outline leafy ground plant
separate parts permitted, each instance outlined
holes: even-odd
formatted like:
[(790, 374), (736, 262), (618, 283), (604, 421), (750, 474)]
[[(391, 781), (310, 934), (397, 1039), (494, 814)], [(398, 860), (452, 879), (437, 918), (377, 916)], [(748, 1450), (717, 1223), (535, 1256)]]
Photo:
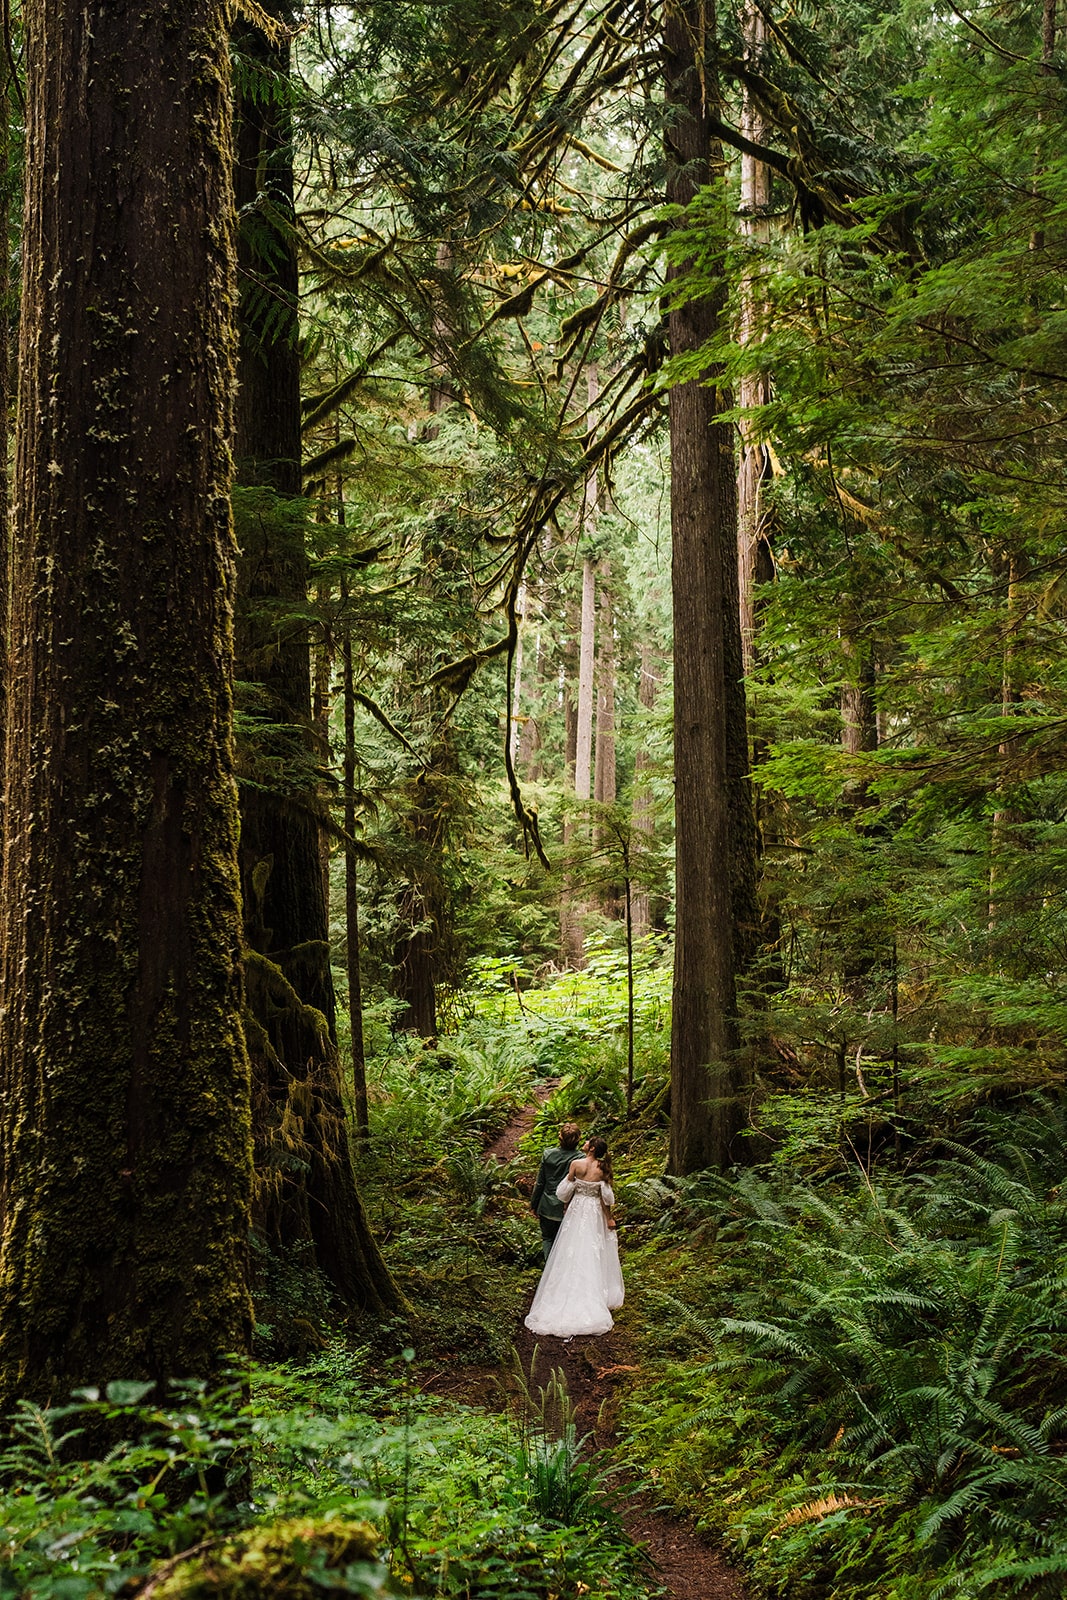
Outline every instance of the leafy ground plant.
[[(566, 1433), (555, 1447), (507, 1418), (421, 1395), (411, 1379), (410, 1350), (383, 1379), (366, 1358), (337, 1346), (300, 1370), (275, 1368), (242, 1375), (215, 1393), (189, 1385), (158, 1406), (144, 1385), (112, 1385), (105, 1397), (83, 1394), (66, 1407), (43, 1411), (25, 1404), (9, 1422), (0, 1463), (0, 1594), (23, 1600), (90, 1600), (117, 1594), (135, 1595), (148, 1579), (167, 1600), (208, 1593), (311, 1597), (339, 1592), (365, 1597), (404, 1592), (469, 1600), (647, 1600), (640, 1559), (604, 1502), (600, 1481)], [(88, 1428), (113, 1440), (106, 1450), (79, 1448)]]

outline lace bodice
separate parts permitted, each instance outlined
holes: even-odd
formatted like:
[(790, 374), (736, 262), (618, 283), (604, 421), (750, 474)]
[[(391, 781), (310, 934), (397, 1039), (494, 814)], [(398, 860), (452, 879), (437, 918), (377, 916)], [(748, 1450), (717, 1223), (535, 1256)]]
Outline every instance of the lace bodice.
[(609, 1208), (614, 1206), (615, 1200), (613, 1189), (603, 1180), (594, 1181), (564, 1178), (557, 1188), (557, 1196), (565, 1205), (575, 1194), (599, 1199)]

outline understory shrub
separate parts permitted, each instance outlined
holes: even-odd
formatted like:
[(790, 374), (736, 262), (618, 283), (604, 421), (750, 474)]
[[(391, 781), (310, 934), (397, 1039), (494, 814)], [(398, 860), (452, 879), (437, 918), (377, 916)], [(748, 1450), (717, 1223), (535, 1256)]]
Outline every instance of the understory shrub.
[[(0, 1594), (23, 1600), (92, 1600), (109, 1595), (135, 1595), (150, 1577), (153, 1593), (167, 1598), (258, 1594), (301, 1600), (333, 1592), (368, 1597), (403, 1592), (475, 1600), (648, 1600), (642, 1561), (607, 1504), (598, 1472), (580, 1457), (568, 1401), (557, 1377), (548, 1386), (550, 1413), (563, 1419), (562, 1433), (550, 1433), (544, 1418), (519, 1420), (422, 1395), (409, 1377), (411, 1350), (383, 1377), (370, 1370), (369, 1358), (336, 1346), (301, 1368), (259, 1369), (211, 1393), (198, 1384), (176, 1387), (166, 1404), (155, 1404), (147, 1384), (112, 1384), (104, 1398), (85, 1391), (68, 1406), (43, 1410), (24, 1403), (8, 1423), (0, 1456)], [(113, 1443), (103, 1453), (79, 1447), (87, 1429), (106, 1429)]]

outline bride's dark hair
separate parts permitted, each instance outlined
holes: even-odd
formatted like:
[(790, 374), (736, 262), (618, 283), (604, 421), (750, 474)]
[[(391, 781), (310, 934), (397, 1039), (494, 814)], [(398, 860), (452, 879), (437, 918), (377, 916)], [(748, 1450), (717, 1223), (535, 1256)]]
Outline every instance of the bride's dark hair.
[(613, 1180), (613, 1170), (612, 1163), (607, 1142), (602, 1138), (595, 1138), (592, 1142), (592, 1152), (601, 1167), (605, 1179), (610, 1185)]

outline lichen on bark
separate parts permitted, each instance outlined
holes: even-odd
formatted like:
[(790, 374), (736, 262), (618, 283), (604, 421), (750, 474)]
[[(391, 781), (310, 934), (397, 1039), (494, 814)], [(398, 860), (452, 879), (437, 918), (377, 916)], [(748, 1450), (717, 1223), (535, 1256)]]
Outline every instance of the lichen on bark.
[(0, 1029), (3, 1183), (0, 1192), (0, 1402), (19, 1394), (58, 1399), (78, 1383), (202, 1374), (247, 1345), (251, 1319), (245, 1281), (251, 1166), (248, 1062), (243, 1035), (236, 799), (232, 739), (232, 611), (235, 549), (229, 505), (235, 308), (227, 8), (223, 0), (160, 0), (152, 8), (117, 0), (38, 0), (26, 6), (27, 176), (13, 551)]

